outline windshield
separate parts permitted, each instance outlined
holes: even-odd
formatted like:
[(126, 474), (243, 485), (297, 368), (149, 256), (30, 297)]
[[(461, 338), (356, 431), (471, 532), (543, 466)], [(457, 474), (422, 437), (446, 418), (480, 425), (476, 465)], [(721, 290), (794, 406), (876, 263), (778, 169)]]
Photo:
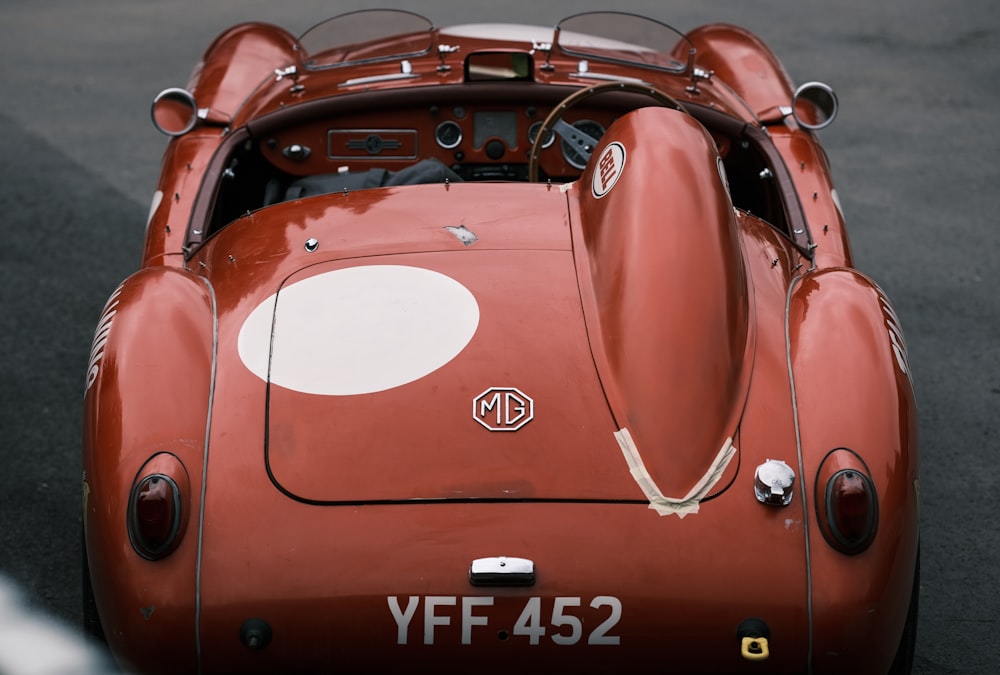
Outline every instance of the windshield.
[[(303, 66), (311, 71), (361, 63), (414, 57), (429, 53), (433, 47), (435, 27), (431, 21), (421, 15), (404, 10), (375, 9), (349, 12), (324, 21), (305, 32), (298, 40)], [(681, 32), (666, 24), (637, 14), (610, 11), (581, 13), (562, 19), (554, 29), (554, 47), (566, 54), (591, 60), (623, 63), (678, 73), (686, 71), (692, 59), (693, 46)]]
[(574, 15), (564, 19), (556, 26), (555, 43), (563, 53), (590, 59), (632, 64), (673, 72), (684, 72), (687, 68), (694, 48), (682, 33), (668, 25), (643, 16), (621, 12), (590, 12)]
[(314, 70), (335, 67), (343, 65), (410, 57), (427, 53), (432, 45), (433, 24), (423, 16), (403, 10), (361, 10), (340, 15), (318, 24), (304, 33), (298, 40), (304, 67)]

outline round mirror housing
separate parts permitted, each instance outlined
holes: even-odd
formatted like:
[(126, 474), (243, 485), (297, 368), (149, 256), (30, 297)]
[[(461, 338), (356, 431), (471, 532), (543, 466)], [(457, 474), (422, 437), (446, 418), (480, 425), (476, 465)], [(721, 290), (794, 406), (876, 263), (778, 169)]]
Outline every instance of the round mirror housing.
[(798, 124), (805, 128), (815, 130), (824, 128), (830, 125), (836, 116), (839, 108), (838, 98), (832, 88), (824, 83), (818, 82), (809, 82), (800, 86), (795, 92), (793, 98), (793, 114)]
[(185, 89), (175, 88), (168, 88), (158, 94), (154, 99), (151, 109), (152, 122), (158, 131), (172, 137), (184, 135), (193, 129), (198, 119), (198, 109), (193, 95)]

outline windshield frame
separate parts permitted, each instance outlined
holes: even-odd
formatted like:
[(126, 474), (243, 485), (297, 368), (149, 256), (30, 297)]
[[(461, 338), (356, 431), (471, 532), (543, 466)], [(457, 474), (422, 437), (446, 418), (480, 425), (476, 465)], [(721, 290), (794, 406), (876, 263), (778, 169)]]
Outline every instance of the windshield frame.
[[(431, 53), (436, 43), (437, 26), (427, 17), (411, 11), (398, 9), (361, 9), (340, 14), (315, 24), (297, 38), (296, 47), (301, 67), (308, 71), (320, 71), (342, 67), (419, 57)], [(426, 46), (406, 49), (396, 52), (372, 56), (332, 60), (329, 55), (350, 54), (354, 47), (365, 45), (390, 44), (401, 41), (408, 46), (424, 43), (426, 38)], [(357, 34), (358, 19), (369, 18), (372, 26), (380, 26), (413, 21), (412, 29), (393, 32), (372, 31), (358, 39)], [(317, 44), (309, 45), (314, 40)]]
[[(560, 20), (554, 28), (553, 48), (557, 47), (561, 53), (575, 57), (650, 69), (675, 74), (684, 74), (693, 67), (695, 48), (684, 33), (668, 24), (644, 15), (619, 11), (589, 11), (570, 15)], [(648, 46), (631, 38), (624, 39), (625, 30), (621, 37), (615, 37), (607, 31), (589, 31), (567, 30), (564, 24), (584, 17), (603, 18), (602, 26), (612, 25), (615, 19), (625, 19), (632, 27), (650, 23), (657, 31), (661, 29), (676, 39), (668, 49), (658, 46)], [(613, 54), (616, 49), (624, 52), (630, 50), (636, 53), (648, 53), (666, 57), (673, 61), (671, 65), (655, 63), (647, 60), (618, 57)], [(585, 50), (566, 43), (559, 38), (568, 36), (591, 39), (596, 43), (592, 49)], [(679, 57), (679, 49), (683, 50), (683, 61)]]

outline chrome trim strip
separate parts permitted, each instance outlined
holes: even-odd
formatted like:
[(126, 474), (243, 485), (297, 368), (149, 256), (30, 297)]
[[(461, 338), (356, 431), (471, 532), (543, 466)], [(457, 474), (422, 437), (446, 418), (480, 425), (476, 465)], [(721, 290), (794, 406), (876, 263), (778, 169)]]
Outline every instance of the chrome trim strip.
[(807, 675), (811, 675), (812, 671), (814, 642), (813, 637), (814, 631), (813, 610), (811, 556), (807, 484), (805, 478), (801, 435), (794, 374), (792, 364), (789, 320), (791, 300), (796, 284), (804, 278), (800, 275), (791, 279), (786, 296), (785, 319), (785, 327), (786, 358), (790, 388), (799, 476), (802, 477), (800, 481), (800, 488), (803, 517), (803, 529), (804, 535), (807, 607), (808, 624)]
[(583, 72), (577, 72), (569, 73), (568, 77), (576, 79), (584, 79), (604, 81), (625, 82), (635, 83), (646, 86), (652, 86), (649, 82), (639, 78), (598, 73), (587, 71)]
[(205, 519), (205, 504), (207, 489), (207, 472), (211, 427), (217, 372), (218, 357), (219, 327), (216, 295), (210, 281), (202, 277), (201, 281), (205, 284), (211, 298), (213, 327), (212, 364), (206, 421), (203, 455), (202, 479), (199, 512), (198, 536), (196, 564), (195, 595), (195, 621), (194, 619), (197, 673), (202, 673), (201, 616), (202, 595), (201, 591), (204, 523)]
[(346, 87), (391, 81), (419, 78), (419, 74), (401, 72), (383, 75), (362, 77), (350, 79), (338, 84), (338, 87)]

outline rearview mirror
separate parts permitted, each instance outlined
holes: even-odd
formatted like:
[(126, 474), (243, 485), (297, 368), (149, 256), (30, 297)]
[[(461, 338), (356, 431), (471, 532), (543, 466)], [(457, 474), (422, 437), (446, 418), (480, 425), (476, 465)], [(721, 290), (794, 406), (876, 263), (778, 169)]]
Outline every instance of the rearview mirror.
[(475, 52), (468, 55), (465, 61), (465, 81), (494, 81), (527, 80), (533, 79), (533, 60), (530, 54), (523, 52)]
[(836, 116), (839, 106), (837, 96), (831, 87), (821, 82), (810, 82), (802, 85), (797, 89), (793, 97), (793, 114), (799, 125), (805, 128), (815, 130), (824, 128), (830, 125)]
[(198, 117), (198, 109), (193, 95), (186, 90), (178, 88), (170, 88), (163, 91), (154, 98), (151, 109), (152, 122), (158, 131), (172, 137), (184, 135), (195, 127)]

